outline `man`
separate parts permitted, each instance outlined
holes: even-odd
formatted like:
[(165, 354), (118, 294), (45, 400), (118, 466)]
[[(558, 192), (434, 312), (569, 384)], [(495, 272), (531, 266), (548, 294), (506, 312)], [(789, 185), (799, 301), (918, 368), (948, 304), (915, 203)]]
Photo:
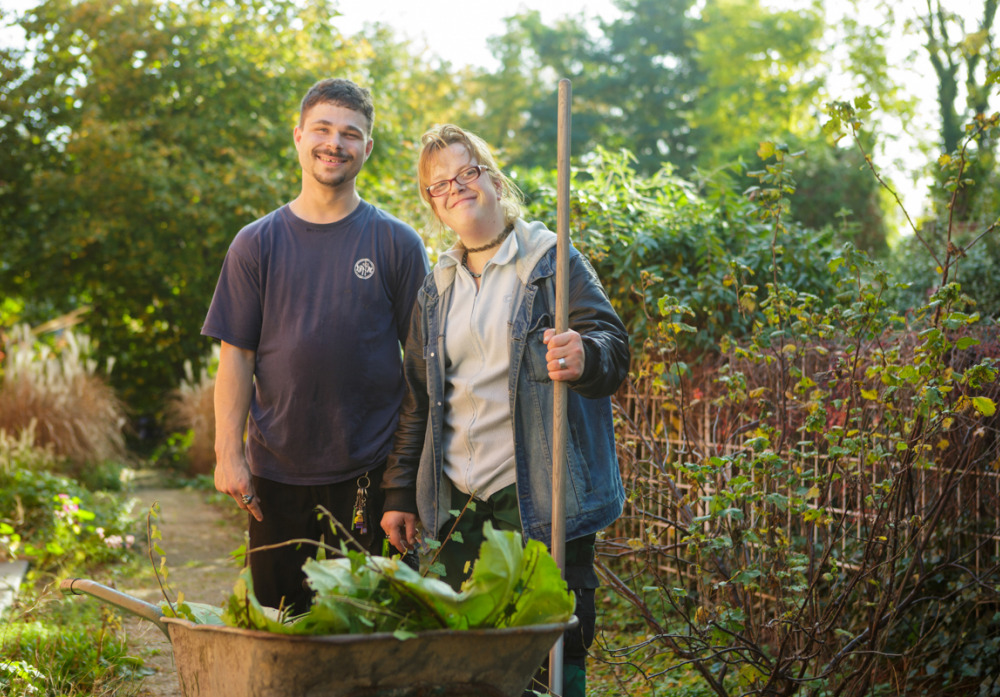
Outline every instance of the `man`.
[[(328, 519), (317, 517), (316, 506), (322, 506), (370, 552), (381, 554), (383, 535), (379, 527), (383, 496), (379, 485), (395, 429), (403, 393), (401, 355), (416, 294), (429, 266), (422, 241), (411, 227), (359, 198), (355, 180), (372, 149), (373, 104), (370, 93), (347, 79), (328, 79), (315, 84), (303, 98), (293, 137), (302, 171), (301, 192), (294, 200), (242, 229), (229, 247), (202, 333), (222, 342), (215, 392), (216, 442), (215, 486), (249, 512), (249, 549), (305, 538), (336, 544), (341, 535)], [(295, 615), (308, 609), (311, 599), (301, 567), (317, 548), (302, 544), (250, 553), (249, 562), (256, 596), (266, 606), (290, 608)]]

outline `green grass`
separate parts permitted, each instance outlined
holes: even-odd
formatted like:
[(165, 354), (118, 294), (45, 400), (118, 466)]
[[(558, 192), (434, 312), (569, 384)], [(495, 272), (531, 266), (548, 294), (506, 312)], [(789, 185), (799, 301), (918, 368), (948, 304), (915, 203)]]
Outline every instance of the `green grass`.
[(104, 696), (129, 697), (138, 693), (138, 681), (144, 673), (141, 658), (130, 655), (121, 631), (120, 616), (105, 606), (62, 598), (54, 591), (46, 591), (26, 608), (22, 607), (0, 625), (0, 693), (14, 697), (37, 695), (60, 697)]

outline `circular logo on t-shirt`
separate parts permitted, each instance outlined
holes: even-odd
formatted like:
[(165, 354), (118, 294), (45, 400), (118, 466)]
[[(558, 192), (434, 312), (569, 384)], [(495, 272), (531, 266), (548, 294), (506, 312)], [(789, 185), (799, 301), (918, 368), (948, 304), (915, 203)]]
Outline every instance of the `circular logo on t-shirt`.
[(357, 261), (354, 267), (354, 273), (361, 279), (367, 279), (373, 276), (375, 269), (375, 264), (369, 259), (365, 258)]

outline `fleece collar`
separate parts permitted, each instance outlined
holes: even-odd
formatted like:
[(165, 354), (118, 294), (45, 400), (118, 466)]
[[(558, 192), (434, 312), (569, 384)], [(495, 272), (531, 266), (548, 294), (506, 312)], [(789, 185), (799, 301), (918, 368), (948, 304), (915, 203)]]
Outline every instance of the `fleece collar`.
[[(528, 222), (519, 217), (515, 222), (511, 236), (515, 241), (508, 240), (500, 247), (513, 250), (516, 273), (523, 285), (528, 283), (532, 272), (538, 262), (557, 242), (556, 234), (547, 229), (543, 223), (538, 221)], [(444, 294), (453, 284), (458, 265), (461, 259), (461, 249), (457, 243), (440, 257), (432, 272), (439, 296)]]

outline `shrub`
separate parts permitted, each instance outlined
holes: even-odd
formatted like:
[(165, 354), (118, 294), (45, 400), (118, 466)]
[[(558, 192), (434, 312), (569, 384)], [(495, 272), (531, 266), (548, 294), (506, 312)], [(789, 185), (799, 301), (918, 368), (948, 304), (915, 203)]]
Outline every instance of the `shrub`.
[(134, 524), (131, 513), (134, 502), (116, 493), (89, 490), (76, 480), (52, 471), (60, 469), (60, 461), (49, 448), (38, 448), (32, 444), (29, 430), (15, 440), (0, 430), (0, 561), (27, 557), (32, 563), (31, 575), (67, 573), (125, 559), (134, 541), (131, 531)]
[[(758, 307), (765, 291), (761, 284), (755, 298), (737, 293), (737, 283), (762, 283), (771, 277), (773, 263), (781, 264), (786, 281), (804, 291), (822, 295), (833, 291), (825, 263), (836, 254), (831, 228), (819, 232), (806, 230), (793, 223), (785, 223), (786, 233), (777, 242), (767, 221), (753, 217), (754, 203), (732, 191), (729, 178), (708, 179), (697, 187), (674, 176), (668, 167), (650, 176), (637, 175), (628, 152), (613, 153), (599, 150), (596, 161), (573, 174), (570, 239), (587, 255), (633, 337), (644, 337), (651, 329), (641, 308), (657, 304), (656, 288), (667, 287), (679, 303), (695, 310), (694, 331), (676, 337), (681, 349), (691, 354), (715, 351), (717, 343), (724, 335), (745, 336), (760, 314)], [(545, 221), (552, 231), (556, 229), (556, 196), (540, 172), (522, 176), (519, 182), (528, 198), (529, 217)], [(786, 165), (794, 158), (782, 150), (765, 153), (791, 187)]]
[[(787, 267), (776, 263), (763, 297), (735, 277), (734, 292), (758, 309), (748, 335), (719, 342), (719, 359), (696, 375), (684, 362), (678, 337), (694, 329), (681, 319), (699, 313), (673, 296), (674, 286), (646, 277), (644, 287), (661, 295), (655, 311), (647, 309), (646, 336), (629, 401), (620, 404), (618, 434), (631, 496), (616, 539), (604, 545), (622, 561), (601, 563), (604, 581), (631, 603), (648, 628), (647, 650), (652, 644), (671, 659), (663, 665), (690, 665), (715, 694), (810, 695), (999, 694), (995, 668), (1000, 657), (1000, 569), (995, 466), (1000, 456), (1000, 334), (972, 311), (972, 302), (955, 283), (942, 282), (936, 292), (904, 317), (887, 304), (887, 293), (896, 285), (885, 269), (847, 245), (826, 267), (833, 290), (820, 296), (785, 280)], [(776, 240), (784, 239), (785, 176), (780, 166), (770, 165), (762, 172), (756, 219), (769, 221)]]
[[(620, 433), (631, 495), (620, 543), (628, 562), (603, 569), (607, 583), (633, 603), (663, 651), (696, 667), (717, 695), (749, 690), (757, 694), (881, 694), (910, 694), (952, 685), (964, 690), (989, 687), (1000, 644), (996, 508), (1000, 505), (991, 468), (1000, 454), (998, 431), (998, 335), (975, 329), (976, 317), (963, 312), (961, 295), (950, 285), (925, 310), (923, 332), (910, 332), (878, 299), (888, 278), (882, 276), (829, 305), (780, 285), (764, 302), (767, 319), (746, 342), (724, 344), (723, 361), (698, 381), (683, 379), (674, 354), (651, 370), (631, 405), (624, 407)], [(852, 276), (864, 276), (862, 257), (849, 257), (838, 271), (845, 290)], [(664, 352), (657, 351), (644, 365), (663, 361)], [(671, 347), (669, 336), (650, 348)], [(940, 327), (930, 323), (940, 305)]]
[[(132, 559), (134, 521), (131, 511), (134, 501), (122, 497), (120, 479), (113, 493), (91, 490), (63, 473), (69, 466), (48, 447), (35, 447), (31, 426), (14, 437), (0, 430), (0, 561), (27, 559), (30, 563), (27, 581), (21, 587), (15, 606), (7, 611), (0, 633), (0, 694), (15, 696), (50, 695), (125, 696), (135, 694), (141, 661), (128, 655), (117, 615), (98, 604), (63, 602), (54, 589), (57, 581), (67, 575), (89, 575), (105, 566)], [(115, 472), (109, 462), (101, 470)]]
[[(953, 277), (967, 295), (975, 300), (977, 310), (982, 316), (1000, 319), (1000, 285), (995, 281), (1000, 275), (1000, 235), (994, 234), (981, 237), (974, 229), (963, 229), (956, 236), (954, 243), (964, 251), (953, 265)], [(916, 236), (911, 235), (899, 244), (894, 255), (888, 264), (894, 275), (901, 283), (900, 287), (891, 291), (887, 299), (898, 308), (918, 307), (924, 304), (937, 287), (939, 280), (936, 272), (938, 263)], [(940, 241), (939, 225), (930, 221), (921, 228), (925, 239), (935, 241), (942, 251), (946, 245)]]

